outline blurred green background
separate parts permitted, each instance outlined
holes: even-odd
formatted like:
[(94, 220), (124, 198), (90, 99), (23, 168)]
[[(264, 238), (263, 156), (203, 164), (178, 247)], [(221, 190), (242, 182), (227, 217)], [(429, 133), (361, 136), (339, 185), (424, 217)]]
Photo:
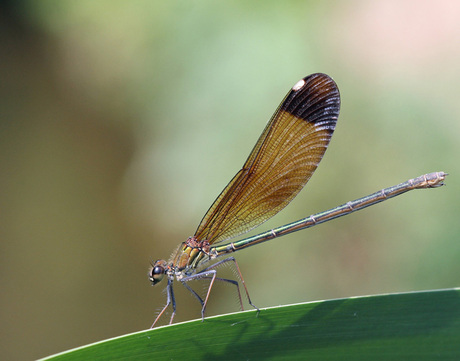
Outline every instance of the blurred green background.
[[(261, 307), (348, 296), (452, 287), (460, 285), (459, 159), (460, 5), (458, 1), (246, 1), (45, 1), (2, 1), (0, 16), (1, 83), (0, 124), (0, 296), (0, 359), (17, 360), (33, 359), (106, 338), (148, 328), (165, 301), (162, 284), (152, 289), (147, 279), (149, 261), (168, 257), (178, 244), (192, 234), (208, 207), (243, 163), (274, 109), (299, 78), (315, 72), (329, 73), (338, 83), (343, 100), (338, 126), (326, 156), (306, 189), (279, 215), (259, 228), (261, 232), (430, 171), (450, 172), (446, 188), (414, 192), (350, 216), (239, 252), (237, 258), (255, 304)], [(209, 304), (208, 315), (237, 311), (237, 299), (231, 287), (217, 287)], [(199, 304), (177, 286), (178, 321), (200, 317)]]

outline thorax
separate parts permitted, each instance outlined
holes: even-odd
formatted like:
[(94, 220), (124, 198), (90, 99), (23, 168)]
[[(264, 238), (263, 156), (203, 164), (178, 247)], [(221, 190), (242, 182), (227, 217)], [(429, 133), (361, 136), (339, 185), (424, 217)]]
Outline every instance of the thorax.
[(198, 266), (210, 259), (209, 255), (210, 245), (208, 241), (199, 241), (194, 237), (189, 237), (186, 241), (181, 244), (169, 262), (170, 268), (169, 277), (174, 276), (179, 280), (184, 277), (193, 274)]

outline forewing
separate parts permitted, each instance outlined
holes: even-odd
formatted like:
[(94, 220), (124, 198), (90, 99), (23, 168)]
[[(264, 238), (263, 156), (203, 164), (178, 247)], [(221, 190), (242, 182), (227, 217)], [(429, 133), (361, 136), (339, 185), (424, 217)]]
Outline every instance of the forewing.
[(340, 95), (335, 82), (326, 74), (312, 74), (299, 81), (286, 96), (270, 120), (242, 168), (221, 193), (206, 213), (197, 229), (195, 236), (198, 240), (207, 240), (213, 244), (248, 231), (270, 218), (287, 205), (306, 184), (317, 167), (327, 148), (336, 125), (340, 107)]

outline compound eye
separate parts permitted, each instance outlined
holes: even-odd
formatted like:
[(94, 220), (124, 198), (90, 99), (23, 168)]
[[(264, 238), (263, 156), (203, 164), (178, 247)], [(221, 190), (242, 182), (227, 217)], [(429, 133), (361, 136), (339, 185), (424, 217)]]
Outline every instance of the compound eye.
[(164, 276), (166, 271), (164, 266), (157, 261), (150, 270), (148, 276), (149, 274), (149, 279), (153, 286), (154, 285), (158, 283), (162, 280)]

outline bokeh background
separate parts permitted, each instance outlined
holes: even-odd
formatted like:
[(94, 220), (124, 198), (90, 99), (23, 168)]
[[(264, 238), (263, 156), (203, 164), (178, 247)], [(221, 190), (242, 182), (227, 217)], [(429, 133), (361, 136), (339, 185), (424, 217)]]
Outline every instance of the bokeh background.
[[(300, 78), (314, 72), (326, 72), (338, 83), (342, 97), (341, 114), (336, 132), (323, 162), (305, 190), (281, 213), (258, 229), (263, 231), (428, 172), (442, 170), (451, 173), (443, 189), (415, 191), (359, 213), (240, 252), (236, 255), (254, 301), (259, 307), (349, 296), (443, 288), (460, 286), (460, 184), (460, 99), (460, 2), (452, 0), (321, 1), (88, 1), (22, 1), (3, 1), (0, 10), (0, 328), (0, 358), (6, 360), (33, 359), (103, 339), (148, 328), (165, 300), (163, 285), (152, 288), (147, 279), (149, 261), (168, 257), (178, 244), (192, 234), (208, 207), (243, 163), (273, 111), (293, 84)], [(219, 286), (209, 304), (208, 315), (238, 310), (235, 290)], [(200, 317), (200, 309), (196, 301), (177, 287), (178, 321)]]

